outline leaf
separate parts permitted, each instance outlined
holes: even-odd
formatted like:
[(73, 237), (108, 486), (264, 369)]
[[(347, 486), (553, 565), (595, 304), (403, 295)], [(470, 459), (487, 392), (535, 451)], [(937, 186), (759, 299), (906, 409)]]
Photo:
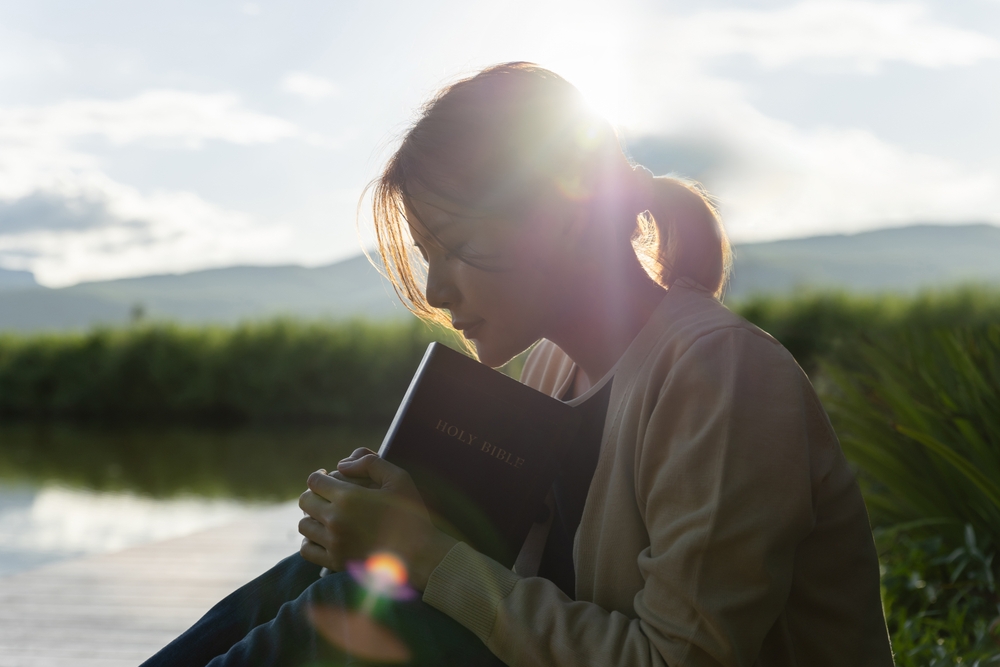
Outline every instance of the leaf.
[(926, 434), (898, 424), (895, 430), (919, 442), (950, 463), (986, 495), (996, 508), (1000, 509), (1000, 485), (989, 478), (970, 462), (949, 446)]

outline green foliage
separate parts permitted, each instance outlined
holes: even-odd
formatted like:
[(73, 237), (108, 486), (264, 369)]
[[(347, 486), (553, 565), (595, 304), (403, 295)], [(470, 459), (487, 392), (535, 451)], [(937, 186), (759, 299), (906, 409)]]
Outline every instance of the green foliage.
[(841, 364), (852, 364), (857, 343), (866, 338), (879, 338), (901, 330), (925, 330), (946, 327), (977, 326), (1000, 322), (1000, 291), (981, 288), (964, 288), (945, 292), (926, 292), (911, 298), (892, 295), (868, 296), (826, 292), (805, 293), (789, 298), (779, 298), (760, 296), (736, 303), (732, 308), (741, 315), (772, 335), (784, 345), (808, 374), (815, 377), (821, 360), (834, 361)]
[(826, 389), (822, 395), (847, 457), (859, 467), (859, 477), (880, 543), (884, 605), (898, 665), (915, 665), (1000, 664), (1000, 637), (990, 636), (989, 626), (1000, 614), (996, 583), (1000, 570), (996, 551), (1000, 541), (1000, 323), (987, 326), (944, 329), (905, 329), (885, 334), (876, 341), (857, 341), (850, 362), (821, 364)]
[(429, 341), (449, 337), (419, 323), (379, 325), (357, 322), (345, 325), (307, 324), (281, 320), (229, 329), (215, 328), (199, 329), (160, 325), (121, 330), (97, 330), (85, 335), (52, 335), (28, 338), (8, 336), (0, 338), (0, 416), (39, 419), (87, 419), (111, 422), (162, 420), (225, 422), (262, 421), (302, 422), (311, 421), (360, 425), (386, 422), (392, 416)]
[(862, 469), (868, 504), (876, 524), (887, 525), (916, 520), (939, 519), (952, 522), (956, 531), (968, 524), (994, 544), (1000, 544), (1000, 325), (970, 329), (901, 332), (881, 343), (859, 343), (856, 354), (863, 370), (848, 370), (829, 363), (822, 368), (833, 384), (823, 399), (839, 435), (846, 455)]
[(1000, 665), (1000, 629), (990, 621), (1000, 613), (994, 569), (995, 547), (987, 542), (979, 541), (972, 526), (965, 526), (963, 543), (951, 549), (941, 535), (913, 536), (921, 533), (919, 527), (884, 529), (875, 529), (882, 567), (882, 598), (897, 667), (940, 667), (957, 665)]

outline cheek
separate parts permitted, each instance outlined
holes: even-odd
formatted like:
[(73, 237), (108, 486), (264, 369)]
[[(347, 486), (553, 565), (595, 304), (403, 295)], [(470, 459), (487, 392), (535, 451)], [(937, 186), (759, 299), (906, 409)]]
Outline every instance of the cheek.
[(522, 343), (530, 345), (538, 338), (543, 336), (547, 328), (548, 319), (558, 310), (558, 303), (551, 291), (552, 285), (543, 276), (531, 271), (522, 271), (511, 276), (504, 290), (497, 297), (495, 316), (499, 318), (501, 326)]

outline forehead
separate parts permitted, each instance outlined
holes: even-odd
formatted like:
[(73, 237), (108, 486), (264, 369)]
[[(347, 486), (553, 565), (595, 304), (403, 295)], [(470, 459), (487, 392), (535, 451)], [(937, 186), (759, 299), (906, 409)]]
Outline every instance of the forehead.
[(453, 228), (487, 218), (482, 213), (441, 196), (423, 187), (416, 186), (407, 188), (407, 192), (403, 199), (406, 220), (413, 232), (422, 236), (436, 236)]

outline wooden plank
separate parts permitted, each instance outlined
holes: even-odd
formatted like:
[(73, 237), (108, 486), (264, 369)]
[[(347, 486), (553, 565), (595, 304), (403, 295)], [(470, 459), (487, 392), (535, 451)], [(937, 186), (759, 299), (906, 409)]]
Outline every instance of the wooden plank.
[(191, 625), (217, 601), (298, 549), (300, 538), (296, 529), (301, 513), (294, 502), (260, 510), (248, 518), (191, 535), (127, 549), (120, 552), (62, 562), (0, 579), (0, 667), (125, 666), (135, 667)]

